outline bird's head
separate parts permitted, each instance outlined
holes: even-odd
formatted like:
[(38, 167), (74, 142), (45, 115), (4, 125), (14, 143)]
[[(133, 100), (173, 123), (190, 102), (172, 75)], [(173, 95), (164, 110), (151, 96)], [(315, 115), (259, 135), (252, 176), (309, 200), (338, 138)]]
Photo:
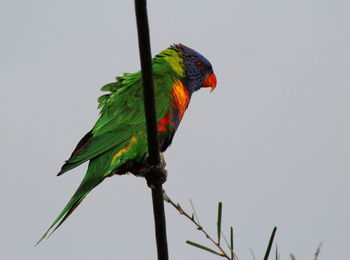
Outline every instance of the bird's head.
[(212, 92), (216, 87), (217, 82), (211, 63), (204, 57), (200, 54), (194, 50), (182, 44), (175, 44), (171, 47), (179, 51), (182, 57), (185, 69), (186, 75), (188, 81), (187, 86), (191, 93), (198, 90), (203, 87), (210, 87)]

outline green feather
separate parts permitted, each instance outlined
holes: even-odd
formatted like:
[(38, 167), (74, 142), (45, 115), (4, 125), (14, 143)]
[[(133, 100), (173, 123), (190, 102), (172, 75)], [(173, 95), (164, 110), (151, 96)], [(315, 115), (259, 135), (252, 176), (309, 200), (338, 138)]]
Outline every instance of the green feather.
[[(79, 187), (70, 200), (37, 244), (41, 242), (52, 230), (51, 234), (59, 227), (76, 208), (92, 189), (102, 182), (106, 177), (111, 176), (116, 169), (130, 160), (140, 162), (146, 154), (148, 149), (147, 142), (141, 73), (137, 73), (125, 74), (121, 77), (116, 77), (117, 81), (106, 85), (101, 88), (102, 91), (109, 91), (110, 93), (103, 95), (98, 99), (101, 112), (100, 117), (90, 132), (86, 134), (78, 144), (71, 156), (62, 167), (58, 175), (60, 175), (76, 167), (87, 161), (90, 161), (88, 169)], [(183, 77), (181, 68), (183, 65), (179, 52), (169, 49), (156, 56), (153, 60), (156, 112), (156, 116), (158, 121), (165, 116), (169, 109), (170, 103), (170, 95), (174, 81)]]

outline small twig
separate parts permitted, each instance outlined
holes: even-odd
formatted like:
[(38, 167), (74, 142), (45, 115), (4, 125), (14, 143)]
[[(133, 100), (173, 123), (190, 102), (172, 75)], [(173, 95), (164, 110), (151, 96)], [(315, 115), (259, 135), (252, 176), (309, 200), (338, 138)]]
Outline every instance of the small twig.
[(194, 206), (191, 199), (190, 200), (189, 199), (190, 203), (194, 216), (195, 217), (198, 224), (200, 225), (200, 222), (195, 210)]
[(163, 192), (165, 201), (172, 205), (180, 214), (185, 216), (188, 219), (196, 226), (197, 230), (201, 231), (207, 239), (211, 241), (218, 249), (221, 253), (220, 256), (221, 256), (229, 260), (234, 260), (234, 259), (229, 257), (222, 247), (221, 247), (219, 243), (215, 242), (205, 229), (192, 217), (186, 212), (183, 209), (180, 205), (180, 204), (173, 202), (165, 192), (164, 190)]
[(314, 260), (317, 260), (320, 253), (321, 248), (322, 244), (323, 243), (320, 243), (315, 253), (315, 255)]

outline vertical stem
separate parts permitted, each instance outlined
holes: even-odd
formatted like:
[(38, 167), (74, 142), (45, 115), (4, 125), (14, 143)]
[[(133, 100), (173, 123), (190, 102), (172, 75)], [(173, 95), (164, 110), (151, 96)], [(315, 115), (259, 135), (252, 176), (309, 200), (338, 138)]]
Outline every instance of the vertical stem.
[(268, 260), (269, 255), (271, 250), (273, 241), (275, 236), (276, 230), (277, 232), (277, 227), (274, 227), (274, 228), (270, 237), (268, 245), (264, 258), (264, 260)]
[(146, 0), (135, 0), (135, 8), (136, 14), (140, 56), (143, 88), (144, 90), (144, 102), (146, 117), (147, 134), (148, 142), (149, 158), (149, 162), (151, 165), (155, 165), (159, 164), (160, 160), (159, 152), (158, 137), (156, 127), (156, 116), (155, 103), (153, 81), (153, 74), (151, 54), (150, 40), (148, 22), (146, 4)]
[[(154, 166), (160, 163), (158, 136), (156, 126), (157, 121), (156, 118), (155, 99), (154, 94), (152, 65), (151, 55), (150, 40), (146, 4), (146, 0), (135, 0), (135, 7), (138, 35), (140, 56), (142, 75), (142, 79), (144, 94), (144, 101), (148, 143), (149, 163)], [(164, 204), (161, 184), (156, 184), (152, 191), (153, 210), (154, 214), (155, 229), (157, 248), (158, 260), (168, 260), (168, 252), (166, 232), (166, 225), (164, 209)], [(151, 172), (150, 174), (160, 177), (158, 172)]]
[(162, 185), (158, 185), (154, 187), (156, 188), (151, 189), (152, 191), (153, 210), (154, 216), (155, 226), (156, 240), (157, 246), (158, 260), (169, 260), (168, 253), (167, 239), (166, 232), (166, 223), (164, 209), (164, 202), (162, 192), (163, 192)]

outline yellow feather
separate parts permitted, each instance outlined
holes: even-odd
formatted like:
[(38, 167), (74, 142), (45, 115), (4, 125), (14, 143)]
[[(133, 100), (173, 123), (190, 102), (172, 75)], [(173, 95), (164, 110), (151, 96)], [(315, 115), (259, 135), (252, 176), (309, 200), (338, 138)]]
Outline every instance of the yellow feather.
[(114, 164), (116, 160), (122, 156), (122, 155), (130, 150), (132, 146), (137, 140), (138, 139), (134, 136), (132, 136), (128, 145), (117, 152), (112, 159), (111, 164), (112, 165)]
[(185, 72), (183, 66), (183, 61), (178, 52), (172, 49), (168, 49), (160, 53), (164, 58), (171, 66), (172, 68), (176, 73), (182, 77), (185, 77)]

